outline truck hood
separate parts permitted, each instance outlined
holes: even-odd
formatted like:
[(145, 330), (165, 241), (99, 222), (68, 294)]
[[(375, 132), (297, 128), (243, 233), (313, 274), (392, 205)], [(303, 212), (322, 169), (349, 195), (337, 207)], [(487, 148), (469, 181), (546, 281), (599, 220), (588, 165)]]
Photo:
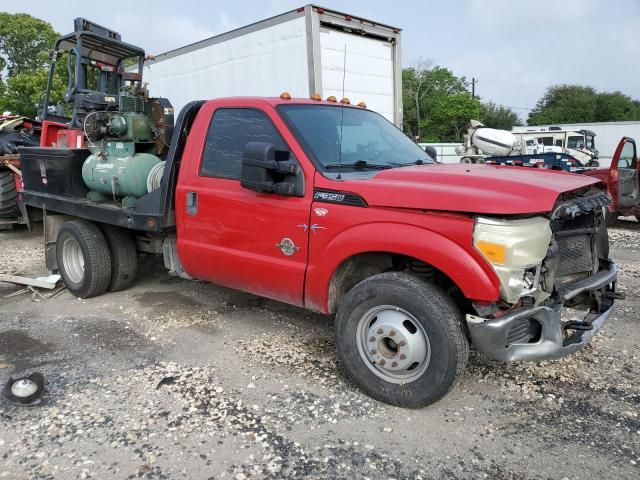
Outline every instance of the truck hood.
[[(434, 165), (421, 165), (384, 170), (365, 180), (349, 180), (340, 183), (339, 190), (358, 194), (371, 206), (449, 211), (484, 214), (526, 214), (552, 211), (559, 194), (581, 189), (600, 183), (597, 178), (550, 170), (494, 165), (438, 164)], [(332, 185), (316, 185), (321, 188), (336, 188), (335, 182), (329, 181)]]

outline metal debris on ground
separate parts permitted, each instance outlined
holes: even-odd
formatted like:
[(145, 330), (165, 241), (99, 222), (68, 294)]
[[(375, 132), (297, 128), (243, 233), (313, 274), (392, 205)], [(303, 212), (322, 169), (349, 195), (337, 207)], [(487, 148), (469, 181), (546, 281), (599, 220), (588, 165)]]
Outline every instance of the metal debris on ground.
[(49, 289), (54, 289), (62, 277), (59, 275), (50, 275), (46, 277), (31, 278), (15, 275), (0, 274), (0, 282), (12, 283), (20, 285), (25, 285), (33, 287)]

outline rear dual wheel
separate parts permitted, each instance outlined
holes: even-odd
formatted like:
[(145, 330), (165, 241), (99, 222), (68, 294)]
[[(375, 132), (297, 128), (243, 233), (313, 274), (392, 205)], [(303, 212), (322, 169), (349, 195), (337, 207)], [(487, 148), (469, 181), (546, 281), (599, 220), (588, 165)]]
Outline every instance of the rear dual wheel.
[(56, 255), (59, 271), (68, 290), (74, 295), (80, 298), (88, 298), (100, 295), (108, 291), (117, 291), (129, 287), (134, 280), (137, 266), (135, 245), (129, 232), (116, 227), (106, 226), (102, 229), (92, 222), (84, 220), (73, 220), (64, 223), (59, 229), (56, 245)]

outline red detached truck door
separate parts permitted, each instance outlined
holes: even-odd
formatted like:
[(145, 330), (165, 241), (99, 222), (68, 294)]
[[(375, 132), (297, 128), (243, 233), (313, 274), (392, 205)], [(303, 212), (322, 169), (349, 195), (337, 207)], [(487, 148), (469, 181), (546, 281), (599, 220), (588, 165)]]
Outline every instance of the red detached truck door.
[(307, 226), (310, 212), (312, 192), (312, 177), (306, 178), (305, 197), (287, 196), (269, 193), (259, 193), (242, 187), (240, 183), (241, 167), (244, 148), (248, 142), (272, 143), (279, 149), (289, 149), (291, 159), (297, 162), (302, 154), (277, 115), (268, 108), (263, 110), (251, 102), (235, 99), (232, 105), (226, 100), (209, 102), (203, 106), (195, 122), (185, 149), (176, 192), (176, 213), (178, 228), (178, 253), (185, 270), (194, 277), (293, 304), (302, 305), (304, 280), (307, 262), (309, 232)]

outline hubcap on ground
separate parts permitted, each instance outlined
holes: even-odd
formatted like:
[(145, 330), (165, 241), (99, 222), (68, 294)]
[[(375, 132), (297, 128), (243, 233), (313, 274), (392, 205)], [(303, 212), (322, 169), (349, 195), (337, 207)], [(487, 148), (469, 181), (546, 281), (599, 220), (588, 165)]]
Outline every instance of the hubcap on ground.
[(65, 271), (72, 282), (77, 284), (81, 283), (84, 276), (84, 257), (79, 242), (73, 237), (64, 239), (62, 251), (63, 255), (62, 256)]
[(392, 383), (405, 384), (416, 380), (424, 373), (428, 366), (430, 361), (431, 350), (428, 336), (422, 326), (412, 314), (398, 307), (387, 305), (372, 308), (362, 316), (358, 324), (356, 333), (358, 350), (362, 359), (371, 371), (384, 380)]
[(11, 389), (11, 394), (15, 396), (15, 397), (24, 398), (28, 397), (34, 394), (38, 389), (38, 385), (30, 379), (24, 379), (18, 380), (12, 384)]

